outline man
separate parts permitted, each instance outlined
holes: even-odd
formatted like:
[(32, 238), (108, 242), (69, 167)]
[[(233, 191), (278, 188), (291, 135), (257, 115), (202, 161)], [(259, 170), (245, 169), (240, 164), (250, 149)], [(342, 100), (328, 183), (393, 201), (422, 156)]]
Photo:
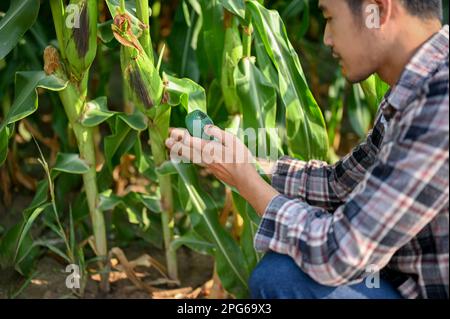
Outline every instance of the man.
[[(350, 82), (357, 83), (375, 72), (392, 87), (381, 104), (374, 127), (365, 141), (334, 166), (319, 161), (303, 162), (287, 157), (281, 158), (272, 169), (272, 186), (264, 182), (251, 163), (226, 163), (217, 159), (207, 166), (219, 179), (237, 188), (263, 218), (255, 240), (256, 249), (267, 253), (253, 273), (250, 282), (253, 298), (449, 298), (449, 276), (449, 153), (449, 29), (440, 23), (441, 3), (436, 0), (320, 0), (319, 4), (327, 21), (324, 40), (339, 60), (344, 74)], [(246, 147), (231, 135), (215, 127), (209, 127), (206, 133), (215, 137), (217, 150), (226, 154), (248, 154)], [(183, 130), (174, 129), (166, 143), (171, 150), (177, 146), (185, 157), (204, 150), (206, 143), (199, 144)], [(372, 8), (378, 8), (379, 26), (368, 25)], [(379, 282), (365, 280), (379, 270), (381, 278)]]

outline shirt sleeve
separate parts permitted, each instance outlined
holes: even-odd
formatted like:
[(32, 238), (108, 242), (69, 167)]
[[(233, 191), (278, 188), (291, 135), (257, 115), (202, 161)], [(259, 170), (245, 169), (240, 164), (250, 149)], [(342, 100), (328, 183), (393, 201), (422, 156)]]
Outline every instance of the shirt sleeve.
[[(302, 200), (289, 198), (285, 195), (276, 196), (267, 207), (255, 239), (255, 246), (258, 251), (264, 252), (270, 250), (291, 256), (299, 266), (304, 271), (319, 283), (330, 286), (337, 286), (359, 282), (368, 275), (367, 268), (383, 269), (396, 251), (413, 239), (448, 204), (449, 188), (448, 182), (449, 168), (449, 153), (448, 88), (440, 107), (436, 99), (428, 98), (429, 102), (402, 115), (392, 139), (385, 141), (375, 164), (367, 172), (365, 176), (343, 204), (332, 214), (322, 208), (310, 206)], [(312, 169), (307, 166), (306, 170), (296, 174), (298, 180), (285, 183), (296, 185), (296, 192), (290, 191), (289, 195), (294, 195), (305, 194), (305, 189), (312, 186), (315, 191), (321, 190), (324, 186), (319, 187), (309, 179), (307, 171)], [(325, 168), (320, 171), (325, 181)], [(327, 194), (323, 201), (331, 196)], [(342, 193), (335, 197), (342, 198)]]
[(324, 162), (315, 160), (307, 162), (296, 160), (290, 157), (284, 157), (277, 161), (272, 174), (272, 186), (286, 197), (298, 199), (316, 207), (320, 207), (329, 211), (333, 211), (338, 207), (344, 203), (357, 184), (361, 182), (366, 174), (368, 169), (374, 164), (383, 137), (384, 129), (383, 119), (380, 111), (375, 122), (374, 129), (369, 132), (365, 141), (353, 149), (351, 153), (334, 165), (329, 165)]

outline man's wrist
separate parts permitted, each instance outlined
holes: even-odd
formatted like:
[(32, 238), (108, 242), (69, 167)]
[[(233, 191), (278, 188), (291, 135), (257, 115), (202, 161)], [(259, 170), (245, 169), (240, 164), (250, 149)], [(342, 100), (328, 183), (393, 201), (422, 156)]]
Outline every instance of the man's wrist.
[(254, 208), (258, 215), (263, 216), (264, 213), (271, 200), (279, 194), (274, 188), (263, 179), (255, 169), (253, 169), (243, 176), (242, 181), (237, 188), (242, 197), (248, 201)]
[(277, 163), (276, 161), (271, 161), (264, 159), (258, 158), (256, 161), (263, 173), (271, 180)]
[(244, 173), (239, 175), (239, 180), (236, 187), (240, 194), (244, 194), (249, 190), (254, 189), (256, 184), (259, 183), (261, 178), (255, 166), (250, 164), (244, 171), (246, 172)]

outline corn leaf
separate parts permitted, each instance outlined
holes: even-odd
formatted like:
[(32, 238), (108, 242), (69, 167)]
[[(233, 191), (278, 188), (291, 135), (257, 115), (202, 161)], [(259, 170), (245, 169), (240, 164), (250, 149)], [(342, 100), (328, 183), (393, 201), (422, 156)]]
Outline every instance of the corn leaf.
[(233, 115), (241, 112), (242, 107), (236, 91), (236, 85), (234, 77), (234, 71), (238, 63), (243, 57), (243, 45), (236, 19), (229, 22), (232, 24), (225, 29), (225, 43), (222, 63), (221, 86), (226, 108), (229, 114)]
[(9, 138), (12, 132), (12, 124), (34, 113), (38, 107), (38, 88), (42, 88), (53, 91), (62, 91), (67, 85), (67, 83), (52, 75), (48, 77), (43, 71), (29, 71), (25, 72), (17, 72), (15, 80), (15, 99), (4, 121), (0, 125), (0, 167), (5, 160), (7, 155)]
[(3, 164), (6, 159), (7, 154), (8, 152), (8, 148), (10, 133), (10, 127), (8, 126), (6, 126), (2, 129), (0, 129), (0, 166)]
[(389, 85), (384, 82), (380, 79), (378, 75), (374, 74), (364, 81), (359, 84), (364, 92), (365, 98), (369, 107), (374, 115), (377, 111), (379, 106), (384, 96), (389, 88)]
[(214, 71), (216, 78), (220, 78), (222, 65), (222, 57), (224, 45), (223, 12), (223, 8), (219, 0), (200, 0), (200, 4), (202, 8), (203, 16), (203, 24), (202, 28), (203, 34), (204, 49), (208, 59), (209, 63)]
[(169, 94), (169, 104), (172, 106), (176, 106), (180, 105), (189, 113), (195, 110), (200, 110), (206, 113), (206, 97), (205, 90), (199, 85), (193, 81), (187, 78), (179, 79), (166, 74), (164, 74), (163, 78), (167, 79), (168, 83), (166, 89)]
[(23, 230), (24, 223), (18, 223), (7, 230), (0, 241), (0, 265), (3, 267), (12, 267), (23, 275), (27, 275), (33, 270), (33, 265), (39, 254), (39, 250), (34, 247), (30, 249), (33, 243), (33, 241), (29, 233), (23, 236), (20, 247), (17, 245)]
[(196, 57), (196, 51), (198, 46), (198, 42), (202, 25), (202, 12), (199, 6), (193, 1), (183, 1), (178, 8), (174, 18), (172, 31), (170, 36), (168, 39), (168, 45), (171, 50), (173, 58), (173, 67), (178, 77), (187, 77), (196, 81), (200, 81), (200, 70), (198, 61)]
[(33, 243), (33, 247), (35, 247), (39, 246), (44, 247), (48, 249), (65, 260), (68, 264), (72, 263), (72, 262), (68, 256), (60, 249), (54, 245), (51, 241), (47, 240), (39, 240)]
[(121, 156), (127, 153), (135, 144), (138, 137), (138, 132), (132, 128), (119, 117), (115, 117), (111, 120), (112, 124), (111, 127), (112, 131), (111, 135), (106, 137), (104, 141), (104, 149), (105, 157), (108, 168), (112, 171), (113, 167), (119, 164)]
[(48, 198), (48, 180), (49, 179), (45, 178), (44, 179), (38, 182), (36, 191), (32, 200), (32, 201), (26, 209), (25, 210), (23, 215), (28, 216), (33, 210), (47, 202)]
[(264, 76), (260, 70), (255, 65), (250, 58), (244, 58), (239, 63), (234, 72), (234, 81), (236, 85), (236, 92), (241, 102), (243, 114), (244, 129), (251, 128), (257, 132), (256, 141), (247, 141), (250, 143), (254, 142), (254, 144), (262, 154), (253, 154), (259, 157), (265, 157), (268, 153), (270, 145), (268, 139), (275, 149), (280, 149), (279, 139), (275, 131), (271, 133), (264, 131), (259, 129), (276, 129), (276, 115), (277, 97), (275, 88)]
[(138, 131), (142, 131), (146, 129), (147, 129), (147, 124), (145, 115), (141, 112), (137, 111), (132, 114), (126, 114), (122, 113), (117, 116), (124, 121), (128, 126), (134, 130)]
[(260, 218), (248, 202), (235, 192), (233, 192), (233, 201), (239, 213), (243, 220), (243, 228), (240, 240), (240, 244), (241, 248), (246, 260), (247, 269), (248, 273), (251, 273), (261, 259), (261, 254), (257, 253), (254, 247), (254, 239), (256, 235), (258, 227), (260, 223)]
[(34, 211), (28, 218), (24, 224), (22, 229), (21, 230), (19, 238), (17, 242), (14, 257), (14, 261), (17, 260), (18, 254), (19, 256), (19, 251), (25, 238), (34, 222), (45, 209), (50, 206), (50, 203), (47, 204), (42, 206), (34, 210)]
[(265, 48), (265, 46), (260, 37), (258, 33), (255, 33), (254, 47), (256, 54), (256, 61), (257, 65), (268, 81), (275, 84), (274, 87), (279, 95), (279, 88), (278, 84), (279, 82), (278, 77), (278, 73), (273, 64)]
[(248, 285), (247, 283), (249, 275), (243, 253), (237, 244), (232, 238), (229, 233), (225, 231), (220, 224), (218, 218), (218, 208), (208, 194), (201, 190), (198, 181), (196, 172), (193, 165), (172, 163), (183, 181), (190, 198), (195, 209), (195, 214), (200, 216), (200, 222), (195, 225), (195, 230), (215, 246), (215, 254), (218, 274), (225, 289), (236, 295), (238, 298), (248, 296)]
[(52, 169), (54, 171), (58, 171), (67, 173), (72, 174), (86, 174), (89, 170), (89, 166), (85, 161), (80, 158), (79, 154), (58, 153), (55, 165)]
[(279, 88), (280, 96), (286, 108), (286, 119), (287, 135), (290, 155), (298, 157), (305, 160), (314, 159), (327, 159), (328, 155), (328, 140), (323, 115), (307, 85), (300, 63), (298, 56), (289, 41), (285, 27), (277, 11), (271, 11), (265, 8), (256, 1), (250, 0), (246, 2), (247, 7), (251, 14), (253, 24), (256, 29), (267, 52), (277, 70), (279, 76), (277, 85)]
[(109, 111), (107, 107), (107, 97), (100, 97), (96, 99), (87, 103), (87, 111), (85, 112), (81, 122), (85, 127), (95, 127), (99, 125), (113, 116), (116, 112)]
[(360, 86), (361, 85), (352, 85), (350, 89), (349, 99), (347, 105), (349, 115), (350, 123), (353, 129), (356, 133), (361, 139), (365, 137), (372, 123), (372, 118), (371, 111), (368, 106), (368, 103)]
[(98, 23), (97, 30), (97, 35), (100, 40), (106, 45), (109, 46), (114, 37), (111, 27), (112, 23), (113, 25), (113, 21), (112, 19), (99, 24)]
[(120, 197), (114, 194), (112, 190), (110, 189), (103, 192), (99, 195), (99, 208), (103, 211), (108, 211), (112, 210), (117, 206), (122, 203), (122, 201)]
[(25, 33), (34, 23), (38, 15), (40, 7), (40, 0), (11, 0), (9, 9), (0, 21), (0, 60), (2, 60), (16, 45), (22, 38)]
[(175, 250), (179, 249), (181, 246), (185, 246), (199, 253), (205, 254), (214, 255), (215, 246), (209, 242), (197, 233), (192, 230), (187, 233), (180, 237), (179, 237), (172, 241), (171, 246), (172, 249)]
[(223, 7), (235, 15), (243, 19), (245, 19), (245, 5), (244, 0), (219, 0)]
[(42, 71), (28, 71), (24, 72), (17, 72), (15, 80), (15, 100), (7, 116), (5, 121), (0, 128), (3, 128), (5, 125), (14, 123), (34, 113), (38, 107), (38, 88), (42, 88), (53, 91), (61, 91), (66, 88), (68, 82), (66, 82), (52, 75), (48, 76)]
[(292, 0), (283, 10), (281, 15), (283, 19), (287, 19), (298, 15), (303, 11), (308, 4), (308, 1), (302, 0)]

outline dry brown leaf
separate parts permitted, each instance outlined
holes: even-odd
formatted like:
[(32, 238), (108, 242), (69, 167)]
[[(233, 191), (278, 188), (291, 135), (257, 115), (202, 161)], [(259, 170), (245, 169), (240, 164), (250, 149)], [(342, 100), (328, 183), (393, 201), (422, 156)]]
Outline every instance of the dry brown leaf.
[(11, 186), (11, 180), (7, 169), (6, 166), (4, 166), (0, 168), (0, 190), (2, 191), (3, 195), (3, 202), (6, 207), (10, 207), (12, 203), (12, 196), (10, 188)]
[(219, 277), (217, 273), (216, 266), (215, 264), (213, 277), (211, 281), (207, 282), (208, 286), (210, 286), (210, 288), (207, 295), (208, 299), (227, 299), (229, 298), (229, 294), (227, 293), (223, 287)]
[(190, 293), (194, 290), (190, 287), (184, 287), (186, 288), (181, 288), (169, 290), (164, 290), (158, 291), (153, 293), (153, 299), (173, 299), (177, 296), (178, 298), (176, 299), (180, 299), (181, 296), (185, 296)]

